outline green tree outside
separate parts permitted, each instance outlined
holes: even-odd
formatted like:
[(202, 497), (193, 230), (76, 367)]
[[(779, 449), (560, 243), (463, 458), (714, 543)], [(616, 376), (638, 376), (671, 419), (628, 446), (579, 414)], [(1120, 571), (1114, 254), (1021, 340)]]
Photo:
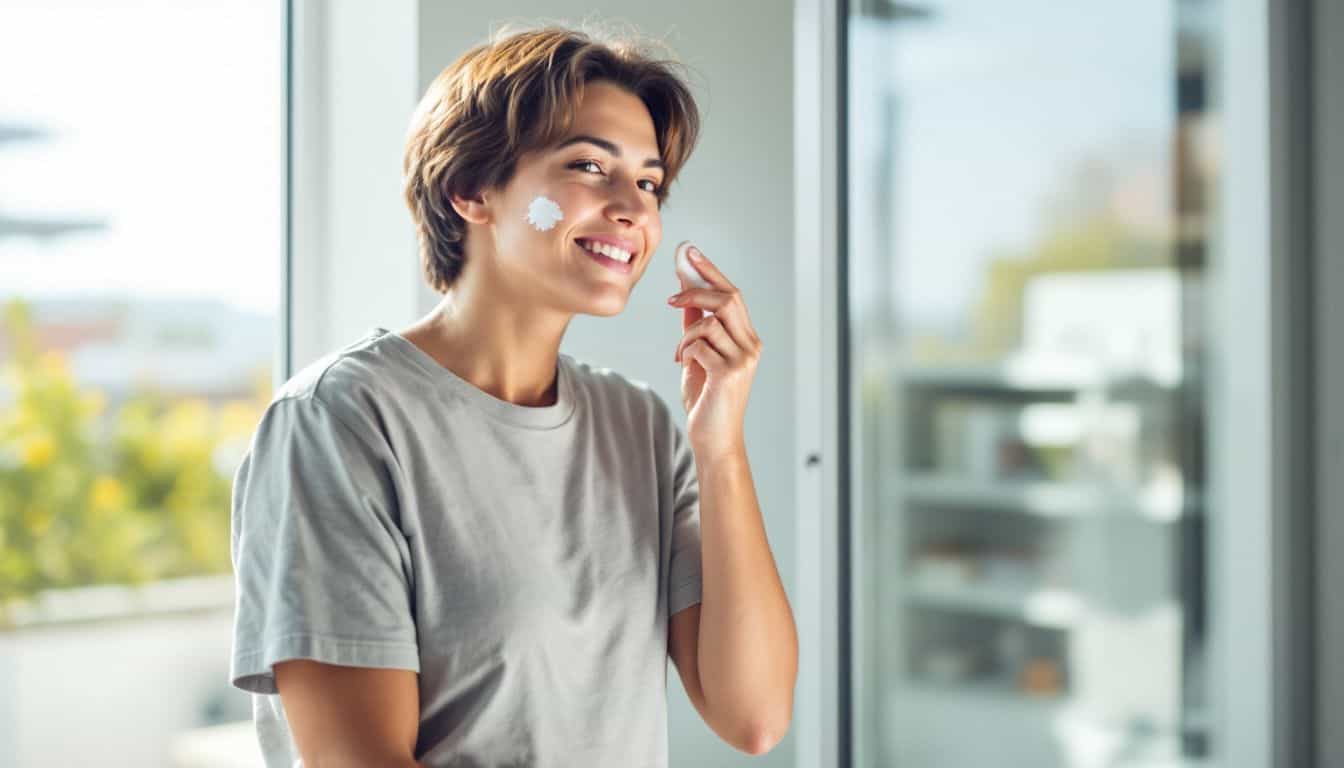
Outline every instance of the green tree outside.
[(71, 376), (61, 355), (37, 348), (29, 307), (16, 299), (3, 307), (3, 323), (12, 354), (0, 370), (0, 390), (8, 400), (0, 407), (0, 628), (6, 624), (10, 606), (42, 591), (100, 584), (137, 584), (171, 578), (230, 572), (230, 498), (233, 472), (270, 398), (270, 372), (258, 370), (251, 397), (213, 406), (202, 399), (173, 397), (151, 390), (140, 390), (113, 413), (106, 413), (106, 400), (100, 391), (82, 388)]

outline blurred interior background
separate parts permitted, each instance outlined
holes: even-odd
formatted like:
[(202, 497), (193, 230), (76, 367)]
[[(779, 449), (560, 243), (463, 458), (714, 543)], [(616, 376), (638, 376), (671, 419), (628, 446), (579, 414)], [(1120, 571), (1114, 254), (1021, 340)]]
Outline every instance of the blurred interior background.
[[(754, 759), (726, 747), (700, 720), (678, 684), (669, 682), (672, 765), (1114, 768), (1344, 766), (1344, 735), (1328, 726), (1344, 700), (1344, 612), (1326, 598), (1344, 578), (1336, 551), (1344, 545), (1344, 351), (1332, 336), (1344, 320), (1331, 291), (1344, 289), (1344, 54), (1323, 44), (1344, 34), (1344, 7), (1332, 0), (1167, 0), (999, 3), (980, 0), (511, 1), (490, 6), (431, 0), (137, 0), (7, 0), (0, 7), (0, 766), (258, 767), (249, 698), (227, 684), (233, 592), (229, 553), (230, 482), (274, 387), (311, 361), (376, 326), (398, 327), (426, 313), (439, 298), (422, 281), (399, 184), (403, 136), (415, 103), (439, 70), (505, 22), (595, 22), (661, 40), (689, 67), (705, 120), (704, 137), (664, 208), (665, 244), (692, 237), (742, 287), (767, 348), (747, 416), (749, 449), (770, 540), (799, 624), (803, 654), (793, 728), (773, 752)], [(563, 351), (649, 383), (676, 403), (679, 317), (661, 302), (675, 282), (666, 245), (618, 323), (576, 317)]]

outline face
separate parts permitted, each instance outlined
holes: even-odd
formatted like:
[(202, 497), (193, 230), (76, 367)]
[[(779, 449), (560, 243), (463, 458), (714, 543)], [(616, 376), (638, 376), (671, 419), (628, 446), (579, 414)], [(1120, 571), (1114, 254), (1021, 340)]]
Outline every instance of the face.
[[(484, 235), (492, 242), (489, 282), (517, 299), (563, 312), (610, 316), (621, 312), (662, 237), (658, 195), (664, 179), (651, 115), (639, 98), (615, 84), (600, 81), (588, 83), (569, 133), (553, 146), (520, 157), (513, 178), (501, 189), (483, 191), (483, 224), (471, 228), (468, 238)], [(597, 241), (624, 248), (632, 255), (624, 266), (588, 251)]]

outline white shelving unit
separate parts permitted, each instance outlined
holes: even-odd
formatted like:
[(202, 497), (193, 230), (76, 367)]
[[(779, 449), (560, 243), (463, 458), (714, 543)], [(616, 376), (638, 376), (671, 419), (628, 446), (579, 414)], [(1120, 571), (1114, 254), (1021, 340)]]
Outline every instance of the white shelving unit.
[[(1203, 498), (1181, 475), (1182, 458), (1171, 427), (1180, 417), (1180, 382), (1145, 376), (1109, 376), (1082, 366), (1035, 360), (996, 366), (958, 367), (906, 366), (896, 381), (904, 457), (879, 490), (880, 505), (891, 517), (888, 597), (898, 680), (888, 704), (905, 727), (926, 722), (925, 738), (902, 734), (903, 750), (915, 764), (948, 765), (947, 744), (959, 742), (954, 734), (937, 732), (948, 724), (1000, 744), (999, 765), (1044, 758), (1049, 744), (1022, 735), (1050, 736), (1055, 747), (1121, 732), (1132, 742), (1151, 738), (1155, 750), (1179, 749), (1182, 731), (1207, 725), (1182, 699), (1187, 653), (1177, 552), (1183, 524), (1202, 514)], [(993, 735), (1016, 733), (1009, 746)], [(957, 759), (979, 760), (969, 747)]]

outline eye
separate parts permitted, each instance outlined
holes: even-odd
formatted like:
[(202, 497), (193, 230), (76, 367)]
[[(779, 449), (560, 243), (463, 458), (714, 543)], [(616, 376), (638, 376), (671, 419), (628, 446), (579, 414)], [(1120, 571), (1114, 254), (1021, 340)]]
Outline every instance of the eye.
[[(582, 170), (586, 173), (591, 173), (597, 175), (603, 175), (602, 167), (598, 161), (590, 159), (581, 159), (569, 164), (568, 168)], [(660, 195), (662, 190), (660, 185), (655, 179), (642, 179), (637, 183), (642, 185), (646, 184), (649, 186), (640, 186), (642, 190), (655, 195)], [(590, 171), (586, 169), (591, 166), (596, 170)]]

